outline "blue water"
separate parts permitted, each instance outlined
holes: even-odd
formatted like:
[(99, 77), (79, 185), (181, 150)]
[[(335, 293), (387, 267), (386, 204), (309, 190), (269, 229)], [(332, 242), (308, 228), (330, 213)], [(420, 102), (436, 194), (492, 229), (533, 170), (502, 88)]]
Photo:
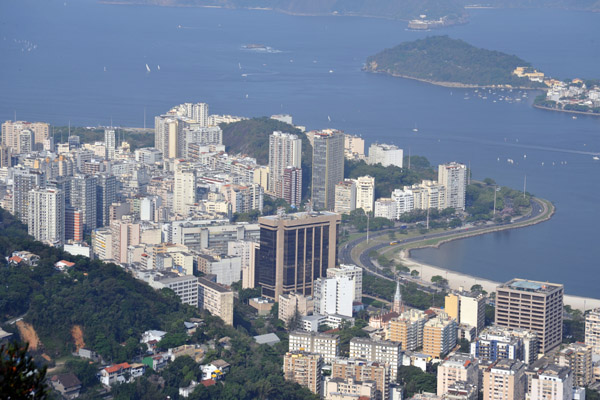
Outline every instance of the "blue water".
[[(600, 152), (600, 119), (541, 111), (530, 107), (535, 93), (509, 105), (491, 94), (483, 101), (470, 90), (447, 89), (412, 81), (364, 73), (360, 69), (366, 57), (384, 48), (431, 34), (406, 31), (404, 22), (365, 18), (299, 17), (259, 11), (103, 5), (91, 0), (2, 0), (0, 4), (0, 117), (47, 121), (54, 124), (93, 125), (113, 123), (124, 126), (143, 126), (145, 108), (147, 126), (152, 126), (154, 116), (183, 101), (208, 101), (212, 113), (252, 116), (291, 113), (295, 122), (311, 129), (333, 127), (361, 135), (368, 141), (392, 142), (435, 163), (455, 160), (471, 164), (475, 178), (492, 177), (501, 184), (521, 189), (526, 174), (528, 191), (555, 202), (558, 214), (550, 221), (533, 227), (453, 242), (434, 250), (420, 250), (413, 254), (419, 260), (496, 280), (506, 280), (515, 276), (565, 283), (567, 293), (600, 297), (597, 287), (600, 252), (597, 229), (600, 225), (600, 162), (592, 161), (592, 152)], [(518, 55), (555, 78), (600, 77), (600, 14), (545, 10), (475, 10), (469, 24), (434, 32), (461, 38), (473, 44)], [(247, 43), (263, 43), (281, 52), (263, 53), (241, 49)], [(416, 123), (420, 132), (411, 132)]]

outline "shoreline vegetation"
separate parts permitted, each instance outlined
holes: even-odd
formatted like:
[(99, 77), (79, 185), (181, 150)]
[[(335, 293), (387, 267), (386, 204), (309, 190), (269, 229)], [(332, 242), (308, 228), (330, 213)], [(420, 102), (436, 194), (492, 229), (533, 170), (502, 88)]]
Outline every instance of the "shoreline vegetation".
[(596, 117), (600, 117), (600, 113), (571, 110), (557, 108), (553, 107), (549, 107), (534, 103), (532, 107), (543, 110), (573, 114), (584, 115)]

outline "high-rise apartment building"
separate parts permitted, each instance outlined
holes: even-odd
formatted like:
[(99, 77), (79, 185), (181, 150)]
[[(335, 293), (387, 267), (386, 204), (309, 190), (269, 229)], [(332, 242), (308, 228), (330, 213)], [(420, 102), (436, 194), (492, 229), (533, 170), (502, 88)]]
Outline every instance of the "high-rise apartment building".
[(32, 144), (34, 149), (40, 147), (49, 136), (49, 123), (37, 122), (32, 123), (24, 121), (7, 121), (2, 124), (2, 144), (11, 148), (16, 151), (19, 147), (20, 135), (22, 131), (27, 130), (33, 134), (33, 140)]
[(65, 240), (72, 240), (76, 242), (83, 241), (84, 237), (83, 218), (83, 214), (80, 209), (76, 209), (70, 206), (65, 206)]
[(182, 276), (177, 276), (164, 278), (156, 281), (151, 281), (151, 286), (157, 289), (167, 288), (173, 290), (180, 299), (183, 304), (187, 304), (194, 307), (198, 307), (198, 277), (191, 275), (186, 275)]
[(435, 358), (440, 358), (451, 350), (457, 344), (457, 325), (456, 321), (445, 313), (440, 313), (434, 318), (425, 323), (423, 330), (423, 353), (427, 354)]
[(452, 355), (439, 364), (437, 372), (437, 395), (441, 396), (448, 393), (450, 386), (461, 381), (477, 387), (479, 384), (479, 379), (478, 360), (470, 355), (461, 353), (457, 353)]
[(97, 183), (98, 179), (94, 176), (88, 175), (78, 175), (71, 178), (70, 182), (69, 201), (71, 207), (81, 210), (83, 218), (83, 224), (84, 232), (88, 233), (95, 229), (96, 229), (97, 217)]
[(12, 148), (4, 144), (0, 144), (0, 168), (5, 167), (11, 167), (12, 165)]
[(466, 165), (453, 162), (446, 164), (438, 165), (438, 181), (440, 185), (444, 186), (445, 190), (445, 208), (453, 208), (456, 210), (465, 210), (465, 203), (467, 180), (467, 169)]
[(29, 191), (42, 185), (43, 181), (43, 174), (38, 171), (26, 168), (27, 169), (14, 169), (13, 182), (13, 213), (24, 223), (28, 223), (29, 205)]
[(348, 358), (338, 358), (333, 362), (331, 378), (352, 379), (359, 381), (371, 381), (375, 382), (375, 387), (376, 393), (375, 400), (384, 400), (388, 398), (390, 379), (390, 367), (384, 363), (378, 362), (370, 362), (365, 360)]
[(354, 281), (348, 277), (343, 276), (329, 278), (321, 277), (316, 279), (314, 283), (314, 313), (322, 315), (335, 314), (352, 317), (354, 296), (355, 292), (354, 287)]
[(356, 209), (356, 197), (357, 193), (356, 188), (356, 181), (351, 179), (345, 179), (335, 185), (335, 200), (334, 211), (338, 213), (346, 214)]
[(314, 292), (313, 284), (315, 279), (326, 276), (328, 268), (335, 267), (337, 256), (337, 235), (341, 218), (338, 214), (327, 212), (303, 212), (292, 214), (281, 214), (259, 218), (260, 230), (260, 247), (257, 268), (258, 282), (262, 287), (262, 294), (277, 301), (280, 294), (296, 292), (309, 296)]
[(105, 152), (105, 158), (108, 160), (113, 160), (115, 157), (116, 142), (115, 131), (114, 129), (105, 129), (104, 134), (104, 142), (106, 154)]
[(276, 131), (269, 137), (269, 182), (268, 191), (277, 197), (284, 198), (284, 175), (287, 167), (297, 168), (301, 168), (301, 161), (302, 141), (297, 135)]
[(329, 268), (327, 271), (327, 277), (347, 277), (354, 282), (354, 302), (362, 302), (362, 280), (363, 269), (355, 265), (347, 265), (343, 264), (333, 268)]
[(527, 364), (533, 363), (537, 358), (539, 348), (537, 334), (523, 329), (512, 329), (494, 326), (481, 331), (475, 340), (471, 342), (471, 354), (482, 361), (494, 361), (501, 359), (520, 360)]
[(525, 399), (526, 387), (525, 364), (519, 361), (501, 359), (484, 370), (483, 375), (483, 400), (495, 400), (499, 399), (508, 400), (521, 400)]
[(344, 179), (344, 136), (343, 132), (334, 130), (318, 131), (314, 134), (313, 143), (313, 166), (312, 171), (316, 171), (312, 175), (312, 197), (313, 207), (318, 210), (333, 210), (335, 205), (335, 185)]
[(187, 216), (188, 208), (196, 202), (196, 174), (195, 170), (178, 166), (174, 174), (173, 208), (173, 212)]
[(531, 387), (529, 400), (569, 400), (573, 399), (573, 387), (574, 385), (572, 373), (569, 368), (551, 364), (539, 370), (532, 376), (530, 385)]
[(28, 233), (33, 236), (36, 240), (52, 244), (60, 245), (65, 243), (65, 204), (64, 193), (59, 189), (48, 188), (48, 189), (37, 188), (29, 191)]
[(563, 302), (564, 290), (563, 285), (518, 279), (513, 279), (497, 288), (495, 321), (497, 325), (502, 327), (527, 329), (536, 333), (540, 343), (540, 352), (544, 353), (562, 343), (563, 321)]
[(163, 155), (163, 159), (172, 159), (181, 155), (178, 152), (178, 143), (180, 127), (179, 120), (171, 115), (163, 115), (155, 117), (155, 146)]
[(444, 186), (436, 181), (425, 180), (420, 183), (410, 186), (411, 187), (405, 186), (404, 191), (410, 190), (413, 195), (413, 201), (414, 209), (419, 209), (423, 210), (432, 209), (436, 209), (441, 210), (446, 208), (446, 190)]
[(593, 372), (592, 351), (592, 347), (583, 343), (571, 343), (557, 354), (555, 360), (558, 365), (568, 367), (572, 370), (574, 385), (582, 387), (587, 386), (592, 383), (594, 379)]
[(365, 213), (369, 213), (373, 212), (374, 208), (375, 177), (367, 176), (358, 177), (356, 180), (356, 208), (362, 208)]
[(369, 148), (368, 164), (380, 164), (385, 167), (390, 166), (396, 166), (402, 169), (403, 165), (403, 150), (394, 145), (382, 144), (373, 143)]
[(242, 280), (242, 288), (254, 288), (256, 285), (256, 267), (256, 254), (258, 247), (258, 243), (252, 241), (238, 240), (228, 242), (228, 250), (227, 255), (240, 257)]
[(284, 169), (283, 180), (283, 199), (287, 202), (294, 207), (299, 207), (301, 203), (302, 199), (302, 169), (294, 167), (288, 167)]
[(356, 337), (350, 340), (349, 357), (355, 359), (362, 359), (374, 362), (380, 362), (388, 365), (390, 373), (390, 378), (392, 382), (396, 382), (398, 369), (402, 362), (402, 352), (399, 345), (401, 344), (385, 340), (376, 340), (368, 338), (358, 338)]
[(318, 354), (322, 357), (325, 364), (331, 364), (339, 354), (340, 339), (339, 335), (316, 332), (291, 331), (289, 335), (289, 352), (300, 351), (305, 351), (311, 353)]
[(485, 298), (482, 294), (476, 293), (470, 293), (460, 291), (462, 292), (451, 293), (446, 296), (445, 301), (445, 311), (450, 316), (456, 320), (458, 324), (465, 324), (476, 328), (478, 333), (485, 327)]
[(395, 203), (396, 214), (394, 219), (399, 219), (402, 214), (413, 211), (415, 207), (414, 200), (413, 192), (409, 189), (402, 190), (400, 189), (396, 189), (392, 191), (391, 198)]
[(423, 311), (415, 309), (410, 309), (410, 310), (403, 312), (399, 317), (391, 319), (387, 328), (386, 337), (388, 339), (395, 342), (399, 342), (402, 350), (414, 351), (418, 348), (423, 346), (423, 338), (424, 326), (428, 319), (427, 315)]
[(600, 355), (600, 308), (595, 308), (597, 309), (592, 310), (586, 315), (585, 322), (585, 344), (590, 345), (594, 354)]
[(97, 188), (96, 192), (97, 198), (96, 202), (97, 208), (96, 215), (97, 223), (97, 227), (108, 226), (110, 221), (109, 214), (110, 206), (117, 201), (117, 181), (116, 176), (104, 174), (97, 175)]
[(110, 228), (112, 232), (112, 243), (113, 247), (112, 254), (115, 261), (119, 263), (127, 263), (127, 251), (129, 246), (139, 245), (141, 237), (141, 227), (139, 223), (135, 223), (132, 218), (123, 217), (124, 219), (111, 221)]
[(363, 138), (353, 135), (345, 134), (345, 146), (344, 144), (345, 157), (349, 159), (364, 159), (365, 155), (365, 143)]
[(112, 230), (108, 227), (96, 229), (92, 233), (92, 249), (95, 256), (101, 260), (113, 260)]
[(322, 381), (322, 375), (321, 370), (323, 363), (322, 357), (318, 354), (314, 354), (302, 351), (293, 351), (285, 354), (283, 366), (284, 378), (287, 380), (295, 382), (302, 386), (306, 387), (314, 393), (318, 395), (321, 393)]
[(201, 276), (198, 280), (198, 308), (207, 310), (213, 315), (218, 316), (223, 320), (225, 324), (233, 325), (233, 311), (234, 295), (233, 291), (222, 285), (214, 282)]

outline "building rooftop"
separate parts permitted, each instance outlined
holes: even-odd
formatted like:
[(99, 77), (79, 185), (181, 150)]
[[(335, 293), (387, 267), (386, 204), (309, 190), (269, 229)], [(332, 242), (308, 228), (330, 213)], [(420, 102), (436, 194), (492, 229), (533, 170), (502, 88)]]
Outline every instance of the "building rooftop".
[(276, 343), (279, 343), (280, 341), (279, 337), (276, 334), (272, 333), (262, 335), (254, 336), (255, 341), (259, 344), (265, 344), (272, 345)]
[(231, 290), (224, 286), (206, 279), (206, 278), (201, 277), (199, 278), (198, 279), (198, 283), (201, 285), (222, 293), (226, 293), (231, 292)]
[(308, 219), (326, 216), (335, 216), (339, 217), (340, 215), (336, 213), (332, 212), (324, 211), (314, 211), (312, 212), (304, 212), (290, 213), (260, 217), (259, 222), (262, 220), (272, 222), (282, 220), (294, 221)]
[(550, 283), (546, 282), (542, 282), (520, 279), (514, 279), (501, 286), (502, 287), (509, 288), (515, 290), (530, 292), (545, 293), (550, 293), (556, 290), (563, 288), (563, 285)]

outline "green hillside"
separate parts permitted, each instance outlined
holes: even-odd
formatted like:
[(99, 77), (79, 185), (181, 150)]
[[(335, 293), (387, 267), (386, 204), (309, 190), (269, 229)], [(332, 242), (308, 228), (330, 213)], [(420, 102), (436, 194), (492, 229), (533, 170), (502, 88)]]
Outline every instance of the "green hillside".
[(478, 48), (458, 39), (453, 39), (446, 36), (432, 36), (424, 39), (402, 43), (395, 47), (383, 51), (367, 59), (365, 70), (374, 72), (424, 80), (436, 83), (448, 83), (485, 86), (498, 85), (508, 85), (526, 87), (534, 87), (539, 85), (524, 78), (518, 78), (511, 73), (518, 66), (530, 66), (530, 64), (516, 56), (495, 51)]

